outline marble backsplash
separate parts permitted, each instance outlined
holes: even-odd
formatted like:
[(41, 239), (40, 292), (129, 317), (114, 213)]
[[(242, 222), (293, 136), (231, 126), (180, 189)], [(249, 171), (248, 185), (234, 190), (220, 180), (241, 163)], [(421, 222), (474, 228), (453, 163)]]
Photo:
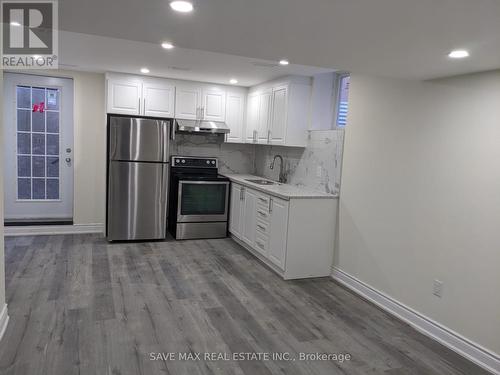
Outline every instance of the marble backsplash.
[(172, 142), (171, 155), (199, 156), (216, 157), (219, 159), (219, 173), (243, 173), (252, 174), (256, 171), (254, 162), (255, 156), (255, 146), (251, 144), (236, 144), (223, 142), (223, 135), (176, 134), (176, 139)]
[(257, 175), (276, 180), (278, 179), (279, 171), (279, 160), (276, 161), (274, 171), (269, 168), (275, 154), (279, 154), (284, 158), (285, 168), (288, 183), (332, 194), (338, 194), (340, 186), (341, 168), (344, 130), (327, 130), (321, 131), (317, 131), (309, 131), (308, 140), (306, 148), (301, 148), (277, 146), (264, 146), (260, 145), (256, 146), (255, 159), (255, 171)]
[(223, 135), (203, 135), (177, 134), (171, 148), (171, 155), (202, 156), (208, 156), (219, 157), (219, 173), (230, 173), (253, 174), (278, 181), (279, 167), (278, 160), (273, 171), (269, 167), (275, 154), (281, 154), (284, 159), (287, 182), (294, 185), (332, 194), (337, 194), (339, 191), (344, 130), (308, 131), (308, 140), (306, 148), (244, 144), (223, 143)]

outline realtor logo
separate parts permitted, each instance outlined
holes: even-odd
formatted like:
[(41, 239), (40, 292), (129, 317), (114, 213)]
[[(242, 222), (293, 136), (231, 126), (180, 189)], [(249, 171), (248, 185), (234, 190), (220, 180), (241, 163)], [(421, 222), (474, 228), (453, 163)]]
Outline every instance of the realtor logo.
[(45, 69), (52, 68), (57, 69), (57, 49), (58, 45), (57, 32), (57, 2), (54, 0), (49, 0), (41, 1), (34, 0), (30, 1), (1, 1), (3, 35), (2, 40), (2, 68), (7, 69)]

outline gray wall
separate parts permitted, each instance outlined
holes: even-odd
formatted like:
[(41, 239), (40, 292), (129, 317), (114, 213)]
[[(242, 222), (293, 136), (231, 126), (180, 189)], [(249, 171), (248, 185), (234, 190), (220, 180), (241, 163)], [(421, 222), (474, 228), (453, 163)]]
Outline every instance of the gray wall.
[[(493, 352), (500, 353), (500, 300), (498, 293), (500, 276), (500, 71), (431, 82), (406, 81), (351, 75), (350, 112), (346, 130), (340, 208), (340, 235), (336, 267)], [(438, 298), (432, 294), (433, 279), (444, 281), (443, 296)]]

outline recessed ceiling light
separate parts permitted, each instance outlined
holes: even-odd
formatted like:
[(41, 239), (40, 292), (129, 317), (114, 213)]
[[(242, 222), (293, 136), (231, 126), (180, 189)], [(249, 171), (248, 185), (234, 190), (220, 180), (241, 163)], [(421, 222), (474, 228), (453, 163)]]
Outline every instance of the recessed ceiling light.
[(289, 61), (285, 59), (283, 59), (279, 61), (279, 64), (282, 65), (288, 65), (289, 63)]
[(161, 44), (162, 48), (166, 49), (170, 49), (174, 48), (174, 45), (172, 43), (168, 42), (164, 42)]
[(455, 51), (451, 51), (448, 55), (450, 58), (459, 59), (469, 57), (469, 52), (466, 50), (453, 50)]
[(170, 3), (170, 7), (174, 10), (179, 12), (186, 13), (191, 12), (193, 9), (193, 5), (192, 3), (188, 1), (183, 1), (177, 0), (175, 1), (171, 1)]
[(14, 21), (9, 24), (12, 26), (20, 26), (22, 25), (18, 22)]
[(232, 84), (237, 84), (238, 82), (238, 80), (234, 78), (233, 78), (228, 81)]
[(140, 69), (140, 72), (144, 74), (148, 74), (150, 71), (148, 68), (144, 67)]

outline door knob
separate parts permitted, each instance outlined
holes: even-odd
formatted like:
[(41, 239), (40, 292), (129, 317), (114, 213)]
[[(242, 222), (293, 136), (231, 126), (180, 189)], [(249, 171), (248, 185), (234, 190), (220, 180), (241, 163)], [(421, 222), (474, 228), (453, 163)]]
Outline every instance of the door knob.
[(64, 160), (68, 163), (72, 162), (71, 161), (71, 157), (70, 159), (69, 157)]
[(70, 148), (66, 148), (66, 152), (69, 153), (71, 153), (72, 149)]

